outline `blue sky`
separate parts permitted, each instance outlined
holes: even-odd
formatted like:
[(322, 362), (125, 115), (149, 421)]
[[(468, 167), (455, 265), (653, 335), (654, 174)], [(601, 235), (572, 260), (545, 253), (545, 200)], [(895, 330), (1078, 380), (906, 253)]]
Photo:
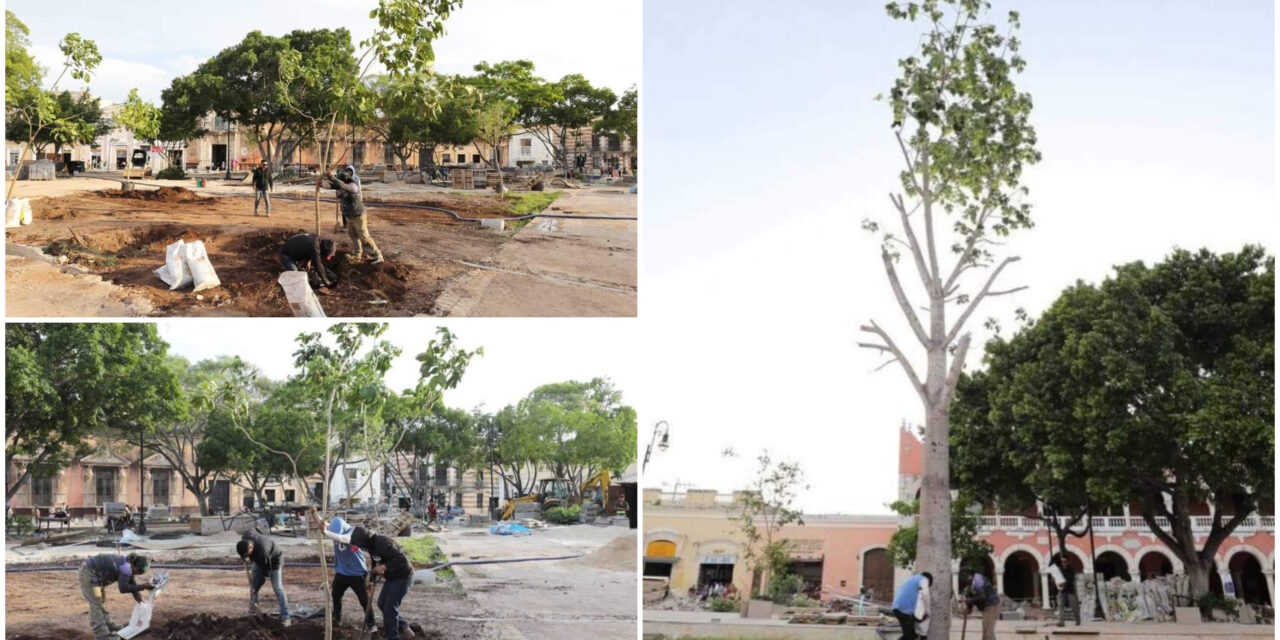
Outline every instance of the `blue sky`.
[[(647, 486), (734, 489), (741, 480), (745, 463), (721, 461), (717, 453), (728, 445), (748, 455), (764, 447), (801, 461), (812, 485), (803, 502), (811, 512), (880, 513), (896, 492), (896, 429), (901, 422), (923, 420), (919, 404), (896, 367), (873, 373), (880, 360), (854, 346), (858, 325), (875, 318), (902, 341), (911, 339), (886, 283), (874, 238), (858, 229), (864, 217), (891, 222), (888, 194), (896, 186), (900, 162), (886, 106), (871, 99), (891, 86), (898, 59), (913, 53), (922, 27), (887, 19), (881, 2), (810, 2), (785, 12), (777, 2), (686, 2), (646, 0), (644, 22), (642, 301), (646, 343), (663, 347), (644, 349), (642, 428), (664, 418), (672, 424), (672, 448), (649, 465)], [(980, 322), (991, 315), (1011, 328), (1017, 306), (1037, 314), (1076, 279), (1099, 281), (1119, 262), (1158, 260), (1176, 246), (1231, 251), (1248, 241), (1272, 246), (1276, 210), (1274, 142), (1274, 17), (1271, 2), (1052, 2), (994, 3), (993, 18), (1001, 21), (1011, 7), (1022, 12), (1023, 53), (1030, 66), (1018, 81), (1036, 100), (1032, 117), (1045, 160), (1025, 173), (1037, 227), (1011, 237), (1008, 251), (1023, 257), (1000, 281), (1031, 288), (983, 307), (972, 322), (978, 343), (987, 337)]]
[[(33, 54), (47, 69), (62, 63), (56, 44), (69, 31), (96, 42), (104, 59), (89, 85), (93, 92), (113, 102), (123, 101), (131, 87), (138, 87), (142, 97), (156, 102), (173, 77), (192, 72), (204, 60), (239, 41), (252, 29), (279, 36), (296, 29), (347, 27), (356, 43), (368, 36), (375, 24), (368, 16), (376, 0), (230, 0), (214, 3), (165, 2), (142, 0), (126, 3), (85, 0), (60, 1), (12, 0), (5, 5), (30, 27)], [(449, 73), (469, 73), (476, 62), (524, 58), (532, 60), (541, 76), (554, 80), (571, 73), (581, 73), (594, 83), (622, 91), (640, 80), (640, 1), (611, 2), (607, 11), (589, 0), (542, 0), (536, 4), (519, 0), (486, 0), (467, 3), (446, 22), (447, 35), (435, 44), (438, 70)], [(60, 87), (71, 89), (79, 86), (68, 78)]]

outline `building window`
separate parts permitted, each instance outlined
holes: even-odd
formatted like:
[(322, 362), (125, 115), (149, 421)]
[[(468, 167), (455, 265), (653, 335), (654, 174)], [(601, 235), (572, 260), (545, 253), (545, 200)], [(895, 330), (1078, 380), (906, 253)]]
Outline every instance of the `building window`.
[(442, 162), (445, 164), (451, 163), (451, 154), (447, 153), (445, 153), (442, 157)]
[(50, 506), (53, 504), (54, 482), (54, 477), (50, 476), (42, 477), (33, 477), (29, 479), (31, 487), (32, 497), (32, 506)]
[(17, 165), (20, 155), (17, 149), (10, 149), (8, 152), (8, 165), (12, 166)]
[(484, 510), (484, 493), (476, 493), (476, 509), (480, 510)]
[(161, 469), (152, 469), (152, 488), (153, 504), (169, 504), (170, 482), (170, 471)]
[(474, 163), (478, 164), (482, 162), (481, 157), (479, 154), (472, 154), (472, 163)]
[(608, 136), (608, 151), (621, 151), (621, 139), (617, 136), (610, 135), (612, 136)]
[(365, 155), (365, 142), (357, 142), (352, 151), (353, 165), (359, 166), (363, 164)]
[(484, 486), (483, 471), (477, 471), (475, 474), (475, 488), (481, 488)]
[(435, 485), (448, 485), (448, 467), (444, 465), (437, 465), (435, 468)]
[(264, 491), (266, 502), (270, 504), (275, 503), (276, 499), (276, 491), (273, 489), (268, 489)]
[(462, 492), (457, 492), (455, 495), (454, 507), (455, 506), (461, 507), (463, 504), (464, 497)]
[(295, 490), (291, 489), (287, 489), (284, 491), (285, 501), (291, 503), (295, 502), (296, 495)]
[(94, 469), (95, 491), (95, 495), (98, 504), (115, 501), (116, 496), (115, 485), (115, 481), (116, 469), (111, 467), (98, 467)]
[(393, 148), (389, 145), (384, 145), (384, 156), (383, 160), (385, 165), (391, 165), (395, 164), (395, 159), (394, 152)]

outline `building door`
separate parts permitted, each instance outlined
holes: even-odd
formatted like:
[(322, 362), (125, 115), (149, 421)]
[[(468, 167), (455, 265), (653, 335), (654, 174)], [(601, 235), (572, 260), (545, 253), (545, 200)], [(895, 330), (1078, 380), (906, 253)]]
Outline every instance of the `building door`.
[(1096, 571), (1103, 576), (1104, 581), (1109, 581), (1114, 578), (1119, 578), (1124, 581), (1129, 581), (1131, 577), (1126, 559), (1114, 551), (1105, 551), (1097, 555), (1095, 563)]
[(212, 144), (212, 161), (213, 169), (218, 170), (224, 169), (227, 161), (227, 146), (224, 144)]
[(1004, 567), (1004, 593), (1012, 600), (1029, 602), (1036, 604), (1039, 599), (1039, 564), (1036, 558), (1026, 551), (1019, 550), (1013, 553), (1006, 559)]
[(230, 510), (230, 482), (226, 480), (217, 480), (214, 484), (209, 500), (209, 506), (212, 513), (228, 513)]
[(1247, 552), (1237, 552), (1231, 559), (1228, 566), (1229, 572), (1235, 585), (1237, 597), (1252, 605), (1271, 605), (1271, 600), (1262, 568), (1257, 558)]
[(863, 572), (862, 585), (866, 590), (869, 598), (878, 602), (891, 602), (894, 595), (894, 568), (887, 551), (883, 549), (872, 549), (865, 553), (862, 568)]
[(718, 563), (714, 564), (704, 563), (699, 566), (697, 586), (698, 592), (702, 592), (714, 585), (727, 586), (732, 583), (734, 565), (730, 564)]
[(153, 504), (166, 505), (170, 505), (170, 471), (166, 469), (154, 469), (151, 471), (152, 477), (152, 498)]
[(799, 576), (802, 581), (801, 592), (816, 598), (820, 596), (822, 583), (823, 565), (823, 560), (808, 560), (804, 561), (793, 561), (788, 564), (788, 571)]

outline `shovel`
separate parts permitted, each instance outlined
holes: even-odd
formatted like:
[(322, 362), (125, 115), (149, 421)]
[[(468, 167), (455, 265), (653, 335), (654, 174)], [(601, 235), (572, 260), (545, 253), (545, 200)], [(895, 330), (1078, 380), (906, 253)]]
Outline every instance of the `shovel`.
[(969, 612), (966, 608), (965, 614), (962, 619), (962, 631), (961, 640), (964, 640), (967, 630), (967, 619)]
[(254, 590), (248, 562), (244, 562), (244, 567), (250, 594), (249, 598), (251, 615), (256, 614), (256, 606), (253, 600), (253, 596)]
[[(376, 585), (377, 583), (376, 576), (371, 575), (369, 583), (368, 594), (365, 610), (365, 616), (361, 623), (362, 627), (361, 636), (361, 640), (372, 640), (374, 629), (366, 628), (363, 621), (369, 619), (370, 612), (373, 604), (376, 591)], [(386, 624), (384, 619), (384, 625)]]

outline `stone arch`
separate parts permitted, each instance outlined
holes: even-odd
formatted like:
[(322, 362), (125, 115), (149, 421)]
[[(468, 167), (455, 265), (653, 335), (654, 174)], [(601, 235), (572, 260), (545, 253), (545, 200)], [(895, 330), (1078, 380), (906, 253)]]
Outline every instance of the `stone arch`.
[(1227, 570), (1234, 584), (1237, 598), (1249, 604), (1271, 605), (1270, 589), (1267, 583), (1265, 557), (1261, 552), (1246, 545), (1237, 545), (1226, 558)]
[(1227, 570), (1233, 557), (1240, 553), (1248, 553), (1254, 557), (1264, 569), (1264, 570), (1270, 566), (1268, 557), (1255, 547), (1247, 544), (1238, 544), (1223, 552), (1221, 560), (1216, 557), (1214, 558), (1219, 570)]
[[(1119, 545), (1111, 544), (1106, 544), (1097, 547), (1093, 558), (1095, 571), (1104, 575), (1109, 579), (1113, 577), (1119, 577), (1126, 581), (1132, 581), (1132, 572), (1136, 569), (1137, 565), (1131, 553)], [(1115, 573), (1108, 576), (1112, 564), (1105, 561), (1100, 562), (1105, 554), (1114, 554), (1117, 561), (1124, 565), (1115, 567)]]
[(1002, 583), (1004, 594), (1011, 599), (1035, 603), (1040, 601), (1041, 574), (1045, 569), (1044, 559), (1035, 550), (1024, 545), (1018, 545), (1006, 551), (999, 567), (1003, 575)]
[(873, 591), (871, 598), (876, 601), (889, 602), (893, 599), (896, 587), (894, 566), (886, 546), (882, 544), (874, 544), (864, 547), (859, 553), (859, 587)]
[(1140, 580), (1147, 580), (1147, 573), (1143, 568), (1152, 566), (1151, 556), (1156, 555), (1161, 556), (1167, 563), (1171, 574), (1183, 573), (1185, 569), (1184, 564), (1170, 550), (1162, 546), (1154, 545), (1144, 547), (1135, 552), (1134, 557), (1135, 563), (1134, 567), (1138, 570)]
[(669, 529), (660, 529), (646, 532), (643, 539), (646, 556), (650, 542), (664, 541), (672, 543), (675, 547), (674, 555), (678, 557), (683, 550), (684, 542), (684, 536), (675, 530)]

